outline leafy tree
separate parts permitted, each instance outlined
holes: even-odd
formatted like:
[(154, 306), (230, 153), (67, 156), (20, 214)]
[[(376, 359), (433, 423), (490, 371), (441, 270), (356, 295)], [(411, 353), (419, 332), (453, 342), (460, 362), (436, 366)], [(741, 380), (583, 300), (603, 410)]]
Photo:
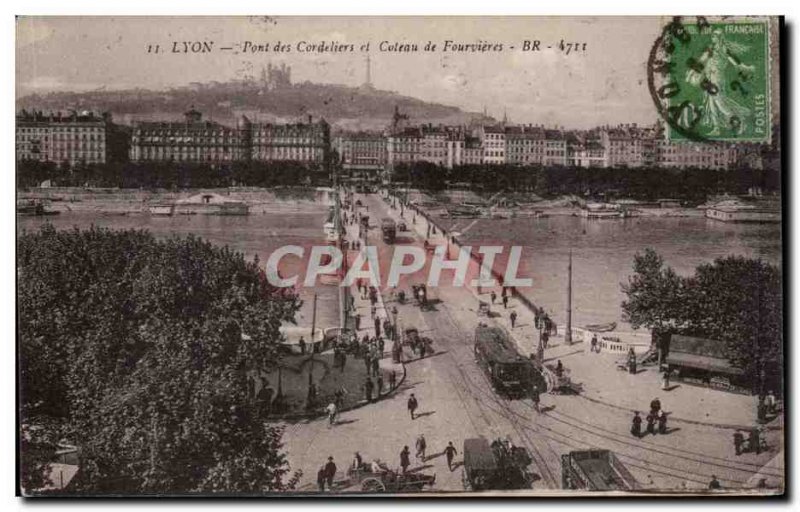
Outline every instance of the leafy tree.
[(621, 304), (624, 318), (635, 328), (644, 327), (651, 329), (655, 341), (665, 334), (686, 328), (684, 310), (686, 306), (686, 288), (684, 279), (677, 275), (672, 268), (664, 266), (663, 258), (651, 248), (647, 248), (644, 253), (635, 255), (633, 267), (634, 273), (629, 278), (627, 283), (622, 284), (622, 289), (627, 297)]
[(285, 489), (297, 479), (286, 480), (289, 471), (280, 449), (281, 429), (257, 419), (247, 396), (246, 375), (252, 369), (271, 370), (278, 360), (279, 324), (292, 320), (299, 305), (296, 295), (270, 286), (255, 263), (245, 261), (242, 255), (193, 237), (158, 240), (145, 231), (114, 231), (99, 229), (60, 231), (44, 226), (38, 233), (23, 233), (18, 239), (18, 331), (22, 425), (28, 431), (49, 433), (31, 437), (21, 452), (23, 483), (30, 493), (48, 479), (41, 453), (52, 453), (53, 439), (62, 436), (81, 448), (80, 473), (74, 489), (92, 493), (131, 492), (141, 493), (262, 492)]
[(779, 269), (760, 260), (750, 259), (739, 256), (729, 256), (698, 267), (694, 277), (689, 280), (689, 286), (695, 296), (693, 307), (687, 310), (692, 328), (712, 338), (726, 341), (727, 355), (734, 366), (744, 369), (747, 374), (757, 378), (754, 382), (779, 375), (782, 367), (783, 324), (782, 277)]
[(634, 273), (622, 287), (627, 297), (621, 304), (625, 318), (636, 328), (643, 326), (651, 329), (656, 339), (663, 340), (671, 333), (680, 333), (705, 337), (725, 342), (727, 356), (732, 365), (743, 370), (758, 387), (761, 393), (765, 379), (779, 386), (782, 365), (783, 319), (782, 276), (779, 268), (758, 260), (735, 256), (717, 259), (713, 263), (700, 265), (692, 277), (680, 277), (670, 268), (665, 266), (662, 258), (651, 248), (634, 257)]

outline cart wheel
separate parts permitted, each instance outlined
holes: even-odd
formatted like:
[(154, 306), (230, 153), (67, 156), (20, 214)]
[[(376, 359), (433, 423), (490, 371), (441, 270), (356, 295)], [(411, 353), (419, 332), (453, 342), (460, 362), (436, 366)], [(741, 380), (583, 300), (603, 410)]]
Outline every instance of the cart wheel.
[(362, 491), (371, 493), (384, 492), (386, 489), (382, 481), (376, 478), (367, 478), (362, 483)]

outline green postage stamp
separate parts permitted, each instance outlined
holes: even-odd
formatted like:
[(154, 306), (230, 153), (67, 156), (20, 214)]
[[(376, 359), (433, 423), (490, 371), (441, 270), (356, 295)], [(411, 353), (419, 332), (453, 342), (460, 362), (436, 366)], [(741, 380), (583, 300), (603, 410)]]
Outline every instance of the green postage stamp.
[(660, 90), (662, 98), (668, 102), (668, 136), (670, 140), (697, 140), (735, 142), (769, 142), (771, 133), (771, 122), (769, 44), (769, 24), (765, 21), (742, 23), (726, 22), (701, 22), (669, 27), (664, 34), (668, 73), (666, 83)]

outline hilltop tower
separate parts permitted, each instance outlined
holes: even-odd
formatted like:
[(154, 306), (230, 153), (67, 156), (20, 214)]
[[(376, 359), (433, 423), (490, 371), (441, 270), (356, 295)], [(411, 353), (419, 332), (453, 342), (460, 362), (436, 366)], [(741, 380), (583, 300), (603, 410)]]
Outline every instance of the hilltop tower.
[(371, 63), (370, 56), (368, 53), (366, 56), (366, 73), (364, 86), (367, 88), (371, 88), (373, 87), (371, 79)]

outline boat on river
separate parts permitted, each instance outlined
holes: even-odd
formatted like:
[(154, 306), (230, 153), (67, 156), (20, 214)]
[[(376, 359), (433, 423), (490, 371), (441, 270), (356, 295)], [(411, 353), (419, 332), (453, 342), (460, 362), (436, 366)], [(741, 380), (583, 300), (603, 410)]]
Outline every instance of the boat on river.
[(29, 200), (28, 201), (17, 203), (16, 208), (17, 214), (25, 216), (40, 216), (57, 215), (61, 212), (47, 209), (41, 201)]
[(617, 322), (607, 322), (609, 323), (593, 324), (588, 324), (583, 327), (587, 330), (596, 333), (603, 332), (610, 332), (615, 330), (617, 326)]

